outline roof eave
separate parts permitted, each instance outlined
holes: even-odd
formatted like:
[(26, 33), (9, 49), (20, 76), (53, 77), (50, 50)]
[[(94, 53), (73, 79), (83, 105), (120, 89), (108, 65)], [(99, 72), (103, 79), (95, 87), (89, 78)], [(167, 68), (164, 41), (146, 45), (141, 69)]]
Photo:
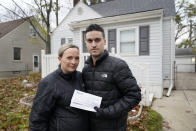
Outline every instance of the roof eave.
[(109, 24), (121, 22), (132, 21), (139, 20), (143, 19), (156, 18), (163, 16), (163, 9), (159, 9), (159, 10), (148, 11), (144, 12), (140, 12), (132, 14), (118, 15), (120, 16), (105, 17), (99, 18), (86, 20), (82, 21), (75, 21), (70, 23), (69, 25), (72, 29), (77, 28), (84, 27), (88, 26), (88, 25), (93, 23), (100, 24), (100, 25), (103, 24)]

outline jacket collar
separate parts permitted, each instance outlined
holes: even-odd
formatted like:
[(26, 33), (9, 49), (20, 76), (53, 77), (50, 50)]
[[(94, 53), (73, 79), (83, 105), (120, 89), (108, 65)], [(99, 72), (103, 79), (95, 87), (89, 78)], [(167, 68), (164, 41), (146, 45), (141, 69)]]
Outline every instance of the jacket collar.
[[(104, 53), (99, 56), (96, 62), (96, 66), (100, 64), (108, 55), (109, 57), (109, 54), (107, 50), (104, 50)], [(89, 56), (85, 63), (87, 64), (91, 64), (91, 67), (93, 65), (93, 61), (92, 56)]]
[(60, 67), (57, 69), (57, 70), (60, 76), (64, 78), (65, 79), (70, 80), (75, 78), (76, 72), (77, 71), (72, 72), (68, 74), (63, 73)]

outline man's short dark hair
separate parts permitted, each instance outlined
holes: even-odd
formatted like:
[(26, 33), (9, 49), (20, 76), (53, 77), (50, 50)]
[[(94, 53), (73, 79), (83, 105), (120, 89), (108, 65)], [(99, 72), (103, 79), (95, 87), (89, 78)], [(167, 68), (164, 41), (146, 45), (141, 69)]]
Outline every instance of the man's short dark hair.
[(102, 35), (104, 39), (105, 37), (104, 29), (99, 25), (97, 24), (92, 24), (90, 25), (86, 28), (85, 35), (85, 39), (86, 37), (86, 33), (93, 31), (98, 31), (102, 32)]

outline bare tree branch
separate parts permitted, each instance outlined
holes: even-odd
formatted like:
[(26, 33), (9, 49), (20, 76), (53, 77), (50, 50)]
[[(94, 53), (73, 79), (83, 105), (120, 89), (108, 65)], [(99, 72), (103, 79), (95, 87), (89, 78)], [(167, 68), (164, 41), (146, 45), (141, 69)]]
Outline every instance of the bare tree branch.
[(4, 6), (5, 5), (0, 4), (0, 6), (7, 10), (11, 12), (20, 18), (23, 18), (23, 16), (21, 16), (15, 12)]
[[(22, 7), (18, 7), (20, 6), (13, 0), (16, 6), (21, 10), (23, 14), (23, 16), (21, 16), (13, 11), (6, 7), (1, 4), (0, 5), (1, 6), (7, 10), (11, 12), (17, 16), (18, 16), (22, 19), (27, 20), (36, 32), (41, 39), (46, 43), (46, 41), (42, 36), (39, 31), (38, 32), (34, 25), (32, 21), (31, 21), (29, 16), (27, 16), (27, 14), (20, 8)], [(26, 15), (25, 17), (24, 15), (24, 13)]]
[(41, 0), (39, 5), (37, 1), (38, 0), (34, 0), (35, 3), (40, 11), (41, 16), (43, 21), (46, 23), (47, 23), (46, 19), (43, 13), (42, 6)]

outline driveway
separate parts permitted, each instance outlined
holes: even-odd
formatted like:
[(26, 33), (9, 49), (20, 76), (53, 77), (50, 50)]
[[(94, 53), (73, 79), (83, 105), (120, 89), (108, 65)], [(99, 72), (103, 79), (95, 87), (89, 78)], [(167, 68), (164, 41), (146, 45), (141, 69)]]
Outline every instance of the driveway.
[(158, 112), (163, 116), (164, 120), (168, 122), (170, 128), (165, 128), (164, 131), (196, 131), (196, 90), (173, 90), (170, 97), (163, 96), (163, 98), (161, 99), (156, 99), (153, 101), (152, 108)]

